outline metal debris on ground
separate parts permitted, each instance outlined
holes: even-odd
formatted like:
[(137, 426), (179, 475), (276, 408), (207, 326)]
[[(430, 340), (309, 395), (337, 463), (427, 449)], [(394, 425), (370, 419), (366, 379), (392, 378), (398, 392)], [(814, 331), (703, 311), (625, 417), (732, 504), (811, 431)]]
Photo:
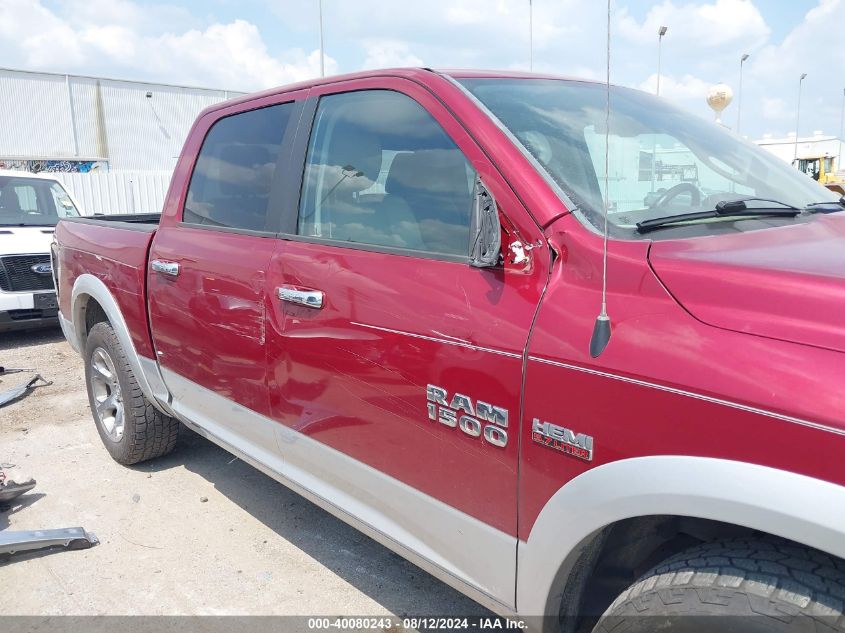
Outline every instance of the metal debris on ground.
[(15, 373), (29, 372), (33, 372), (36, 370), (32, 369), (8, 368), (0, 365), (0, 375), (10, 374)]
[[(0, 465), (0, 504), (5, 504), (33, 489), (37, 483), (32, 477), (23, 482), (19, 482), (10, 480), (3, 469), (15, 467), (9, 463), (4, 463)], [(0, 511), (2, 511), (3, 507), (0, 507)]]
[(31, 490), (35, 487), (36, 481), (31, 478), (23, 482), (8, 481), (0, 480), (0, 504), (4, 504), (13, 500)]
[[(68, 549), (88, 549), (99, 542), (95, 535), (87, 532), (79, 527), (46, 530), (18, 531), (0, 531), (0, 557), (5, 558), (11, 555), (21, 552), (61, 547)], [(34, 488), (36, 484), (35, 480), (31, 478), (23, 482), (17, 482), (9, 479), (4, 471), (0, 468), (0, 504), (6, 504)], [(1, 509), (7, 510), (8, 506)]]
[(0, 555), (10, 555), (22, 552), (58, 547), (73, 550), (89, 548), (99, 543), (95, 535), (87, 532), (80, 527), (46, 530), (24, 531), (0, 531)]
[(52, 385), (52, 381), (48, 381), (38, 374), (36, 376), (20, 386), (4, 391), (0, 393), (0, 407), (4, 406), (27, 395), (34, 389)]

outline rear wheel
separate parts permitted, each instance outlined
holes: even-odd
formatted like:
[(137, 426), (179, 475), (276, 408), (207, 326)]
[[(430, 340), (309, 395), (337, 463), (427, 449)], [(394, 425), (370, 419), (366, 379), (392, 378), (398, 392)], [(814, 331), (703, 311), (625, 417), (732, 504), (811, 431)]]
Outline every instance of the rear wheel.
[(160, 412), (143, 394), (120, 344), (110, 324), (105, 321), (94, 325), (89, 332), (84, 356), (87, 388), (91, 410), (101, 439), (113, 459), (122, 464), (130, 465), (167, 454), (173, 449), (177, 439), (180, 425), (178, 421)]
[(845, 563), (835, 557), (777, 539), (743, 539), (701, 545), (683, 552), (661, 563), (624, 591), (605, 612), (594, 629), (594, 633), (624, 632), (629, 633), (644, 633), (656, 630), (690, 633), (741, 632), (758, 633), (845, 631), (843, 604), (845, 597)]

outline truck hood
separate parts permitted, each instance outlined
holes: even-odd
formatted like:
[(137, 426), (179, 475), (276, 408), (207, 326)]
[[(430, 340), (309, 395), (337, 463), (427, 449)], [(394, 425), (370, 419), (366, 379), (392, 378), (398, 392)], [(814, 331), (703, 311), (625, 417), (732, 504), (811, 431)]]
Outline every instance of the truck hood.
[(785, 227), (693, 239), (656, 242), (651, 245), (649, 259), (653, 270), (667, 289), (684, 308), (700, 321), (722, 328), (845, 352), (845, 212), (811, 218), (808, 222)]
[(54, 227), (45, 226), (33, 227), (16, 227), (0, 226), (0, 256), (16, 254), (46, 254), (50, 252), (50, 245), (53, 239)]

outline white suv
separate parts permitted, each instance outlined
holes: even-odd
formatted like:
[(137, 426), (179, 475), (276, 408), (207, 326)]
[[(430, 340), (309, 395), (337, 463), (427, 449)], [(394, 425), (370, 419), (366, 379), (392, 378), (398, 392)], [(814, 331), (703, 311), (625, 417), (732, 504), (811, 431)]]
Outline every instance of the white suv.
[(58, 181), (46, 174), (33, 174), (25, 172), (0, 170), (0, 332), (54, 325), (57, 321), (57, 304), (50, 258), (50, 247), (55, 226), (60, 218), (79, 216), (78, 207), (72, 197)]

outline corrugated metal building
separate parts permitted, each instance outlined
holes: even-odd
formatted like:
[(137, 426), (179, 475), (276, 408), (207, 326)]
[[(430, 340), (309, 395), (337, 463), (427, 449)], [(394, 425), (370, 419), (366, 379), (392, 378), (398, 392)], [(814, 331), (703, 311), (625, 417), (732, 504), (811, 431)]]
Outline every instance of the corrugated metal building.
[(230, 91), (73, 75), (0, 69), (0, 169), (59, 172), (92, 175), (90, 181), (77, 176), (62, 178), (87, 212), (141, 212), (158, 211), (172, 170), (190, 128), (198, 113), (207, 106), (244, 93)]
[(196, 116), (203, 108), (242, 93), (230, 91), (138, 82), (83, 76), (0, 69), (0, 159), (91, 160), (107, 162), (109, 170), (171, 170), (185, 138)]

